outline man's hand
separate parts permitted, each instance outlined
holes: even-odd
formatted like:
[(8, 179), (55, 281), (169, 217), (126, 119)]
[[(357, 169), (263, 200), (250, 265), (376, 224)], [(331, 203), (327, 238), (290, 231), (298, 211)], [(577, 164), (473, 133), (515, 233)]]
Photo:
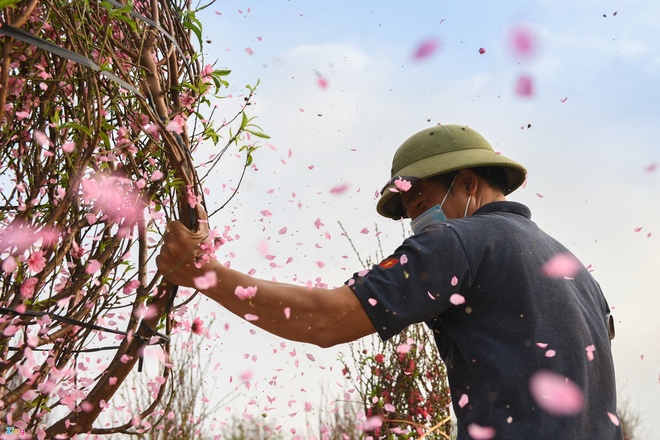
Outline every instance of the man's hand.
[(169, 222), (164, 237), (164, 241), (159, 254), (156, 259), (156, 263), (160, 272), (169, 281), (174, 284), (187, 287), (194, 287), (193, 279), (201, 276), (218, 264), (213, 256), (209, 257), (199, 245), (205, 241), (209, 235), (208, 222), (205, 220), (200, 222), (200, 231), (191, 231), (178, 221)]

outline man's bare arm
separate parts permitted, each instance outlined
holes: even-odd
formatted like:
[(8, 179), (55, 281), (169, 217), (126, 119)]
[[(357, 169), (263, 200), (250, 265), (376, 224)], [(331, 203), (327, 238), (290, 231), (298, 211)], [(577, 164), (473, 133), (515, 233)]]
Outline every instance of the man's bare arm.
[[(250, 321), (255, 325), (278, 336), (291, 340), (310, 343), (323, 347), (329, 347), (340, 343), (349, 342), (376, 331), (358, 299), (347, 285), (332, 289), (314, 288), (260, 279), (242, 273), (226, 267), (213, 260), (198, 269), (193, 262), (193, 256), (198, 249), (198, 245), (207, 235), (207, 231), (192, 232), (178, 222), (173, 222), (169, 224), (161, 252), (157, 259), (159, 270), (172, 282), (182, 286), (193, 287), (195, 278), (203, 275), (209, 271), (215, 272), (218, 280), (216, 285), (201, 292), (233, 313)], [(256, 286), (256, 294), (250, 299), (240, 299), (235, 293), (237, 287), (247, 288)]]

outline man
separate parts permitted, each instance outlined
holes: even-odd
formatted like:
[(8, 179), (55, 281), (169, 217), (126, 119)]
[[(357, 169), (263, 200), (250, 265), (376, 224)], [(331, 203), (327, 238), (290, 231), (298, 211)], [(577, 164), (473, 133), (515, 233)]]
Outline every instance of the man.
[(481, 135), (466, 126), (444, 125), (423, 130), (405, 141), (394, 155), (391, 179), (383, 190), (376, 209), (381, 215), (394, 219), (411, 217), (413, 233), (392, 255), (366, 273), (360, 272), (341, 287), (332, 289), (311, 288), (257, 279), (222, 266), (214, 258), (197, 268), (192, 260), (208, 231), (192, 232), (176, 222), (172, 223), (157, 261), (160, 270), (172, 283), (193, 287), (194, 279), (212, 271), (217, 275), (217, 285), (202, 292), (239, 316), (258, 316), (253, 324), (282, 337), (326, 347), (354, 340), (375, 332), (386, 340), (413, 323), (425, 322), (434, 332), (436, 343), (446, 365), (458, 426), (458, 439), (479, 438), (525, 439), (623, 439), (616, 413), (615, 379), (609, 339), (609, 307), (600, 289), (587, 270), (562, 245), (541, 231), (530, 219), (530, 211), (523, 205), (507, 201), (505, 196), (525, 182), (525, 167), (495, 152)]

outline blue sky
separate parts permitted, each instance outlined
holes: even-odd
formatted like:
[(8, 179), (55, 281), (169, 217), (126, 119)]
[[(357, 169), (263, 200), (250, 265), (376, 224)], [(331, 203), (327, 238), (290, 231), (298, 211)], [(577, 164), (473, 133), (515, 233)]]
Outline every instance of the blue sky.
[[(218, 1), (203, 13), (206, 61), (232, 69), (230, 92), (235, 99), (222, 101), (220, 110), (229, 116), (248, 83), (261, 82), (251, 113), (270, 138), (255, 155), (256, 169), (249, 171), (237, 198), (211, 221), (216, 226), (229, 225), (242, 238), (227, 245), (227, 259), (237, 270), (256, 270), (256, 276), (294, 282), (321, 279), (334, 287), (361, 268), (337, 224), (340, 220), (364, 257), (373, 254), (377, 246), (374, 226), (377, 221), (384, 252), (392, 251), (402, 239), (401, 224), (377, 218), (375, 193), (388, 178), (392, 153), (412, 133), (438, 123), (465, 123), (483, 134), (497, 150), (527, 166), (529, 173), (528, 185), (509, 197), (531, 207), (534, 221), (569, 247), (586, 265), (591, 264), (615, 314), (618, 334), (613, 345), (621, 397), (639, 410), (646, 433), (660, 431), (655, 409), (660, 408), (660, 291), (655, 276), (660, 258), (660, 168), (660, 123), (660, 51), (658, 47), (660, 3), (651, 0), (623, 1), (453, 1), (311, 2), (274, 0), (266, 1)], [(222, 360), (214, 394), (221, 397), (230, 385), (226, 377), (251, 368), (256, 386), (242, 392), (234, 403), (233, 411), (259, 414), (266, 405), (273, 420), (301, 428), (326, 405), (317, 393), (308, 392), (326, 381), (325, 399), (341, 389), (338, 356), (347, 346), (329, 350), (287, 342), (283, 351), (279, 339), (243, 324), (211, 304), (219, 316), (217, 325), (223, 342), (213, 348)], [(207, 183), (211, 208), (221, 205), (229, 192), (221, 186), (237, 184), (239, 158), (231, 156)], [(513, 54), (509, 38), (511, 31), (523, 26), (535, 36), (536, 51), (524, 59)], [(519, 96), (513, 86), (523, 73), (533, 79), (534, 94)], [(439, 48), (427, 58), (415, 60), (412, 55), (421, 43), (436, 40)], [(298, 407), (306, 400), (316, 405), (310, 414)], [(270, 393), (282, 396), (270, 406), (265, 395)], [(330, 191), (341, 184), (348, 189), (339, 195)], [(280, 377), (276, 388), (268, 384), (274, 374)], [(317, 229), (313, 224), (318, 218), (325, 225)], [(210, 145), (199, 154), (213, 154)], [(327, 82), (327, 87), (319, 86), (319, 76)], [(267, 209), (273, 216), (265, 217), (259, 213)], [(295, 347), (299, 357), (287, 355)]]

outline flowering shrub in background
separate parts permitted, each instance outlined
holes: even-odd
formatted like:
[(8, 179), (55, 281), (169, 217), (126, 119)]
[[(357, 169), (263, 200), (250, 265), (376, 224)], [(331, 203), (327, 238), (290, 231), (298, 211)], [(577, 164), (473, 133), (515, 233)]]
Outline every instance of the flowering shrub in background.
[(434, 439), (449, 438), (451, 427), (449, 412), (450, 399), (444, 364), (440, 358), (429, 330), (422, 325), (415, 325), (388, 341), (382, 342), (375, 337), (371, 337), (371, 347), (366, 346), (368, 338), (351, 344), (352, 366), (344, 359), (344, 374), (354, 385), (360, 397), (364, 411), (363, 438), (385, 438), (389, 439), (424, 438)]
[[(177, 291), (149, 267), (167, 220), (180, 219), (189, 227), (196, 227), (199, 209), (204, 206), (204, 177), (199, 178), (191, 156), (202, 142), (217, 145), (216, 154), (205, 163), (207, 175), (232, 145), (246, 156), (243, 171), (251, 165), (255, 145), (248, 139), (266, 137), (244, 112), (253, 98), (254, 87), (242, 99), (234, 115), (215, 127), (212, 117), (229, 73), (204, 62), (202, 28), (187, 0), (150, 0), (122, 3), (115, 0), (83, 2), (6, 0), (0, 6), (0, 192), (0, 354), (0, 412), (3, 424), (21, 429), (34, 438), (67, 438), (78, 433), (104, 434), (142, 432), (148, 428), (142, 420), (158, 406), (170, 374), (169, 335), (177, 323), (193, 323), (178, 329), (198, 334), (203, 332), (202, 320), (186, 315), (183, 300), (175, 301)], [(130, 408), (119, 423), (94, 424), (108, 407), (116, 390), (136, 364), (141, 365), (142, 351), (152, 344), (162, 349), (159, 380), (153, 384), (151, 404), (139, 410)]]

